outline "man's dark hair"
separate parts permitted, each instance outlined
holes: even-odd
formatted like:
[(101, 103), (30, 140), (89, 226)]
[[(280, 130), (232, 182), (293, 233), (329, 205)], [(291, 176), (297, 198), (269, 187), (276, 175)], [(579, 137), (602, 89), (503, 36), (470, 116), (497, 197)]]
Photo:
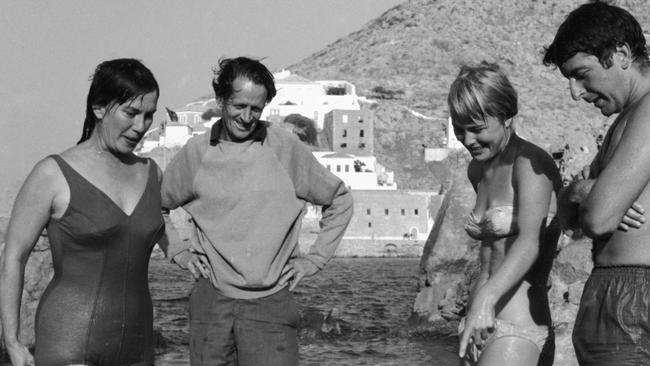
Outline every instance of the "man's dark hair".
[(215, 96), (218, 101), (226, 101), (232, 96), (233, 92), (232, 86), (234, 81), (239, 77), (247, 79), (254, 83), (265, 87), (267, 94), (266, 103), (270, 102), (276, 95), (276, 90), (272, 73), (262, 63), (257, 60), (245, 57), (239, 57), (235, 58), (220, 59), (218, 66), (214, 71), (215, 75), (212, 82), (212, 85), (215, 92)]
[(571, 12), (560, 26), (552, 43), (546, 48), (543, 61), (546, 66), (560, 66), (579, 52), (590, 54), (596, 56), (604, 67), (611, 67), (611, 58), (617, 47), (627, 43), (631, 51), (633, 60), (645, 66), (648, 62), (648, 51), (646, 47), (646, 41), (640, 24), (630, 13), (623, 9), (600, 1), (584, 4)]

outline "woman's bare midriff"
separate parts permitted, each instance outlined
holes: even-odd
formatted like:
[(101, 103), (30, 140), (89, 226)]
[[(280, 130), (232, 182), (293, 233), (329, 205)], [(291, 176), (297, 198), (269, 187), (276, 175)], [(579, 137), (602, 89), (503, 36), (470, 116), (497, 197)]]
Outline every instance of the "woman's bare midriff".
[[(543, 278), (531, 278), (532, 273), (529, 272), (516, 288), (506, 294), (499, 302), (495, 308), (495, 317), (525, 326), (544, 325), (551, 326), (551, 321), (550, 311), (548, 305), (547, 290), (545, 285), (547, 280), (547, 275)], [(490, 261), (490, 274), (495, 273), (505, 258), (506, 252), (506, 242), (507, 238), (492, 243), (492, 255)]]

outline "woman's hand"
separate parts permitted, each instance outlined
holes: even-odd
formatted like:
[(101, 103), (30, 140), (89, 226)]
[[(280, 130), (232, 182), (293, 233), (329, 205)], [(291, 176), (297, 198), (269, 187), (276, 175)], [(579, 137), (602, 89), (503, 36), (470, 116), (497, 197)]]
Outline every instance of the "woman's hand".
[(34, 366), (34, 361), (33, 357), (29, 351), (24, 345), (19, 342), (6, 342), (6, 349), (10, 359), (13, 366)]
[[(468, 313), (465, 319), (465, 326), (460, 337), (459, 357), (463, 359), (471, 348), (470, 342), (479, 350), (482, 350), (490, 334), (494, 331), (495, 319), (494, 308), (495, 300), (491, 295), (487, 294), (483, 291), (479, 290), (470, 305)], [(470, 352), (470, 358), (478, 357), (477, 352)], [(472, 359), (475, 363), (478, 359)]]

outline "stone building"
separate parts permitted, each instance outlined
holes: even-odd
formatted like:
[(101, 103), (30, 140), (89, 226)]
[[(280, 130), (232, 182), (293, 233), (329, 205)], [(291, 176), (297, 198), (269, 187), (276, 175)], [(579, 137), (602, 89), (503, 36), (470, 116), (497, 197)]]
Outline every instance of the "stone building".
[(329, 112), (325, 115), (323, 130), (330, 146), (330, 150), (360, 156), (374, 156), (374, 141), (373, 137), (374, 129), (374, 118), (368, 113), (363, 113), (362, 110), (344, 110), (336, 109)]
[(421, 255), (429, 233), (434, 223), (434, 218), (437, 213), (442, 201), (442, 196), (436, 192), (422, 191), (412, 191), (352, 190), (355, 206), (355, 211), (344, 237), (343, 241), (337, 252), (339, 256), (414, 256)]

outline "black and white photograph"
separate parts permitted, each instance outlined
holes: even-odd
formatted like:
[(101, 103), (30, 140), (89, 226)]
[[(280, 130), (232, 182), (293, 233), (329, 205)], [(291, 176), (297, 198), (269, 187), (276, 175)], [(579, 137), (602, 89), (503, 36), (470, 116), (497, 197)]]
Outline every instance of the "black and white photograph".
[(375, 0), (9, 1), (0, 10), (0, 321), (0, 366), (559, 366), (650, 365), (650, 227), (645, 222), (650, 199), (650, 8), (646, 0)]

